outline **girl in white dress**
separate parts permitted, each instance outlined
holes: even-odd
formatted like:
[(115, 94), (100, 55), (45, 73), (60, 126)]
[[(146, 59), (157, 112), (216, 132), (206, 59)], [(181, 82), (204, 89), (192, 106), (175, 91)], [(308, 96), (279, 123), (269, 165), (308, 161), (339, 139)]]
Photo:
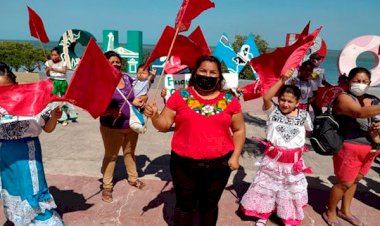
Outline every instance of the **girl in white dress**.
[[(271, 214), (275, 212), (281, 218), (285, 225), (299, 225), (304, 217), (303, 208), (308, 204), (307, 183), (304, 172), (311, 172), (311, 169), (306, 167), (301, 157), (305, 150), (305, 141), (306, 131), (312, 131), (312, 123), (308, 112), (298, 108), (301, 93), (298, 87), (291, 85), (283, 85), (291, 76), (295, 69), (289, 69), (275, 85), (271, 87), (263, 97), (264, 102), (263, 109), (268, 116), (266, 135), (267, 141), (263, 141), (266, 147), (264, 155), (262, 159), (258, 161), (259, 168), (253, 182), (241, 200), (241, 208), (246, 215), (259, 218), (255, 225), (260, 226), (265, 225)], [(273, 102), (272, 98), (276, 95), (279, 90), (278, 105)]]

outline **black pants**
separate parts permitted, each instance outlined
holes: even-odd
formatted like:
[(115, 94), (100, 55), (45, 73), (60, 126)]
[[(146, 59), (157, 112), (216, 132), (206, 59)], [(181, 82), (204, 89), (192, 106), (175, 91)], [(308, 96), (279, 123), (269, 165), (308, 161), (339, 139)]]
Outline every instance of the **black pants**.
[(231, 171), (228, 165), (228, 161), (232, 153), (232, 152), (224, 156), (211, 160), (195, 160), (182, 157), (172, 152), (170, 163), (170, 169), (176, 194), (176, 206), (174, 214), (174, 225), (179, 226), (189, 226), (193, 224), (194, 214), (197, 210), (199, 214), (200, 222), (202, 226), (215, 226), (218, 218), (218, 203), (229, 178)]

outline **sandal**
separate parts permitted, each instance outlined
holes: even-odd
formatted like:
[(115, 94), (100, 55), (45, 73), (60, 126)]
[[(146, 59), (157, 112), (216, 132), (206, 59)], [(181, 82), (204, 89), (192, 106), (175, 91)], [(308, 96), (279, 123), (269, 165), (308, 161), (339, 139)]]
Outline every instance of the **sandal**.
[(266, 226), (266, 224), (268, 220), (266, 219), (258, 219), (260, 220), (256, 221), (255, 226)]
[(104, 202), (111, 203), (113, 201), (112, 192), (113, 191), (112, 188), (105, 188), (104, 190), (103, 188), (102, 195), (102, 199)]
[(129, 185), (133, 186), (141, 190), (146, 186), (146, 184), (138, 179), (136, 181), (132, 182), (128, 181)]
[(322, 216), (323, 220), (325, 221), (327, 225), (332, 226), (341, 226), (341, 222), (339, 220), (335, 221), (329, 220), (325, 211), (324, 213), (323, 211)]
[(348, 217), (342, 214), (342, 213), (339, 209), (337, 213), (338, 217), (339, 217), (344, 220), (355, 226), (364, 226), (364, 225), (359, 218), (354, 215), (351, 216), (353, 217)]

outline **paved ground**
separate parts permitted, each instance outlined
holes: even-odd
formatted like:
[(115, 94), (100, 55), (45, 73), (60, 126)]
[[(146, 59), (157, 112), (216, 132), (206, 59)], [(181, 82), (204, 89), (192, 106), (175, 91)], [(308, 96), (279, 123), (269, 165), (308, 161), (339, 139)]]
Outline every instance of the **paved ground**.
[[(172, 132), (166, 133), (159, 133), (149, 123), (147, 133), (140, 136), (137, 148), (137, 161), (140, 175), (147, 184), (147, 188), (143, 192), (128, 185), (125, 179), (125, 171), (122, 161), (118, 161), (115, 178), (116, 182), (113, 203), (107, 204), (101, 201), (100, 188), (100, 168), (103, 155), (103, 148), (99, 131), (99, 122), (91, 118), (86, 112), (79, 110), (79, 122), (70, 124), (65, 127), (58, 125), (55, 132), (41, 135), (45, 169), (50, 190), (54, 196), (58, 206), (58, 210), (67, 225), (71, 226), (106, 225), (124, 225), (128, 226), (141, 225), (157, 226), (164, 225), (171, 225), (175, 199), (170, 179), (169, 166), (170, 143)], [(243, 103), (247, 128), (247, 139), (241, 161), (241, 168), (231, 175), (229, 183), (224, 192), (220, 203), (219, 226), (236, 225), (254, 225), (254, 219), (242, 216), (238, 209), (238, 201), (247, 189), (255, 173), (254, 161), (261, 153), (262, 149), (254, 137), (264, 137), (265, 118), (261, 111), (261, 100)], [(306, 218), (301, 225), (325, 225), (319, 214), (324, 210), (329, 190), (334, 180), (332, 173), (332, 161), (330, 157), (324, 157), (312, 152), (305, 154), (305, 162), (313, 168), (314, 174), (308, 176), (309, 188), (309, 205), (305, 210)], [(380, 165), (375, 163), (367, 177), (360, 183), (358, 192), (353, 203), (353, 210), (368, 226), (377, 226), (380, 213)], [(274, 217), (268, 225), (282, 225)], [(5, 222), (4, 216), (0, 214), (0, 223)], [(346, 222), (342, 225), (350, 225)]]

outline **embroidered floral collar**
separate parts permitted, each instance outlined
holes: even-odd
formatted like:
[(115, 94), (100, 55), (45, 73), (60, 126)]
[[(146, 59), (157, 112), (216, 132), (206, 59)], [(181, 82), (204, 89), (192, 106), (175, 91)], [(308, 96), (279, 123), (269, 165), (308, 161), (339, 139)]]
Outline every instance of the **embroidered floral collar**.
[(210, 116), (218, 114), (222, 112), (227, 108), (228, 104), (232, 101), (233, 95), (229, 93), (225, 93), (225, 94), (222, 99), (218, 100), (216, 103), (210, 104), (205, 104), (200, 102), (196, 99), (194, 97), (187, 89), (180, 89), (180, 94), (186, 103), (188, 107), (196, 112), (196, 113), (207, 116)]

